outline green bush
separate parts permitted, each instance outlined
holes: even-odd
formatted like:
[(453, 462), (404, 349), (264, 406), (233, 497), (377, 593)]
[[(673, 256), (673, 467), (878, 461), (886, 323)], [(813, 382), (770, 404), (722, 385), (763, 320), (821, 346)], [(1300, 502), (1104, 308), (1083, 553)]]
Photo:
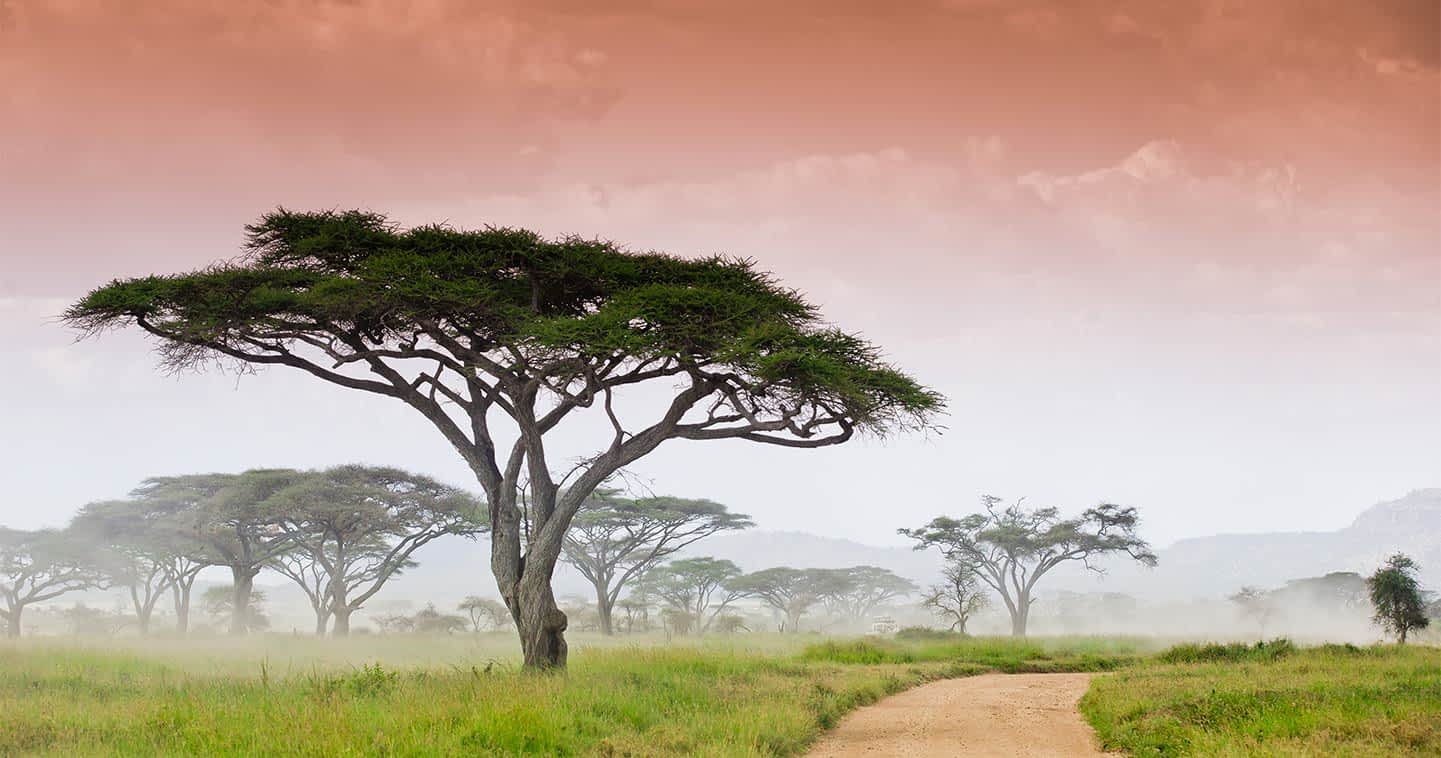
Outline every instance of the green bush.
[(1158, 659), (1166, 663), (1203, 663), (1257, 661), (1272, 661), (1292, 654), (1297, 649), (1289, 639), (1279, 638), (1271, 641), (1259, 641), (1253, 644), (1239, 643), (1206, 643), (1202, 644), (1192, 643), (1177, 645), (1159, 654)]

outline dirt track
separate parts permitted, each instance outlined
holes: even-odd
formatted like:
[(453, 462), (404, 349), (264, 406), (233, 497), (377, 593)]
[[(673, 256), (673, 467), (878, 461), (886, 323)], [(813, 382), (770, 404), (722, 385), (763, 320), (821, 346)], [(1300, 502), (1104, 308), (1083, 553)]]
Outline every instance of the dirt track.
[(1101, 756), (1093, 732), (1077, 712), (1076, 704), (1087, 689), (1091, 674), (993, 674), (934, 682), (899, 694), (850, 714), (832, 732), (826, 733), (808, 755), (814, 758), (905, 756)]

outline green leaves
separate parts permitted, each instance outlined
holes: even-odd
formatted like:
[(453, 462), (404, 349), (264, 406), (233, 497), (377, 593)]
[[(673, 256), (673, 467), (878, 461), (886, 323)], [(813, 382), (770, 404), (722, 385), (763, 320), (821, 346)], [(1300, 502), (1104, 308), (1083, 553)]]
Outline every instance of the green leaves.
[(883, 361), (877, 348), (861, 338), (823, 324), (815, 307), (744, 260), (720, 257), (685, 259), (665, 254), (629, 252), (609, 242), (571, 237), (549, 240), (527, 230), (494, 227), (469, 232), (438, 225), (402, 229), (378, 214), (358, 211), (297, 212), (279, 209), (247, 228), (246, 256), (240, 261), (186, 274), (116, 281), (89, 294), (66, 312), (66, 321), (87, 333), (137, 322), (164, 340), (163, 353), (172, 368), (186, 368), (225, 356), (245, 362), (299, 364), (295, 353), (322, 350), (332, 358), (380, 350), (403, 358), (437, 342), (452, 354), (472, 350), (487, 357), (481, 362), (456, 354), (456, 364), (478, 365), (524, 378), (557, 361), (576, 360), (597, 364), (668, 362), (668, 375), (699, 369), (725, 376), (759, 408), (799, 415), (804, 405), (829, 422), (875, 431), (928, 426), (932, 415), (943, 408), (943, 398)]

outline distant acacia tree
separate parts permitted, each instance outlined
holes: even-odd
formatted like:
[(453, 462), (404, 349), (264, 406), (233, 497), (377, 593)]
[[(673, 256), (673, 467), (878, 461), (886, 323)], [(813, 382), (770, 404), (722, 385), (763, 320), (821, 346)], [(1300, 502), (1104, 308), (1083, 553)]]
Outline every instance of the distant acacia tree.
[(416, 550), (442, 535), (473, 535), (483, 530), (482, 504), (468, 493), (424, 476), (393, 468), (350, 465), (292, 476), (286, 485), (275, 490), (260, 504), (263, 515), (289, 542), (288, 552), (270, 560), (314, 597), (318, 631), (326, 614), (332, 619), (335, 636), (349, 635), (351, 615), (382, 588), (391, 577), (416, 564), (410, 559)]
[(1423, 594), (1415, 577), (1417, 566), (1413, 560), (1406, 555), (1398, 553), (1393, 555), (1367, 579), (1367, 585), (1374, 612), (1373, 621), (1387, 632), (1396, 636), (1399, 644), (1405, 644), (1410, 632), (1425, 628), (1429, 625)]
[(798, 633), (801, 618), (814, 606), (822, 601), (821, 576), (814, 570), (803, 570), (786, 567), (774, 567), (739, 577), (726, 584), (727, 589), (759, 598), (782, 617), (781, 632)]
[(181, 548), (168, 525), (157, 525), (156, 520), (142, 502), (123, 500), (91, 503), (83, 507), (70, 524), (69, 531), (85, 549), (93, 568), (107, 577), (111, 586), (125, 588), (133, 610), (138, 633), (143, 637), (149, 634), (154, 610), (161, 599), (174, 589), (177, 582), (191, 583), (201, 567), (178, 552)]
[(584, 502), (563, 542), (563, 559), (574, 566), (594, 587), (600, 632), (609, 635), (614, 633), (612, 615), (614, 606), (626, 586), (670, 555), (704, 538), (722, 531), (743, 529), (754, 525), (747, 515), (728, 512), (726, 506), (711, 501), (668, 497), (626, 498), (616, 490), (600, 489)]
[(168, 513), (177, 530), (192, 544), (194, 562), (228, 568), (232, 577), (231, 597), (232, 611), (226, 615), (233, 635), (245, 635), (250, 615), (244, 610), (249, 607), (255, 578), (275, 557), (294, 548), (289, 537), (279, 526), (265, 504), (273, 494), (299, 480), (303, 472), (286, 469), (250, 470), (239, 474), (208, 474), (150, 478), (132, 495)]
[(705, 634), (724, 611), (734, 602), (751, 594), (745, 588), (732, 586), (733, 581), (742, 575), (740, 568), (731, 561), (709, 557), (698, 557), (672, 561), (647, 572), (638, 586), (643, 596), (660, 598), (673, 613), (688, 614), (694, 621), (693, 627), (699, 634)]
[(20, 637), (23, 611), (31, 604), (52, 600), (70, 592), (104, 586), (104, 578), (86, 552), (70, 534), (55, 530), (24, 531), (0, 527), (0, 600), (5, 603), (0, 609), (0, 617), (6, 622), (6, 636), (12, 638)]
[(1264, 637), (1267, 626), (1279, 612), (1279, 606), (1272, 594), (1263, 589), (1250, 585), (1242, 587), (1239, 591), (1227, 598), (1237, 606), (1242, 616), (1255, 622), (1258, 626), (1258, 635)]
[(508, 612), (504, 604), (494, 599), (471, 595), (463, 599), (457, 608), (468, 615), (472, 629), (477, 634), (487, 629), (502, 629), (509, 625), (510, 619)]
[[(555, 602), (551, 579), (568, 530), (586, 498), (614, 474), (672, 439), (739, 440), (805, 449), (847, 442), (858, 432), (881, 434), (930, 427), (944, 400), (883, 361), (876, 346), (826, 325), (813, 305), (742, 260), (632, 253), (610, 243), (571, 237), (552, 242), (528, 231), (493, 227), (469, 233), (435, 225), (402, 230), (380, 215), (355, 211), (302, 213), (279, 210), (249, 227), (244, 260), (188, 274), (116, 281), (87, 295), (65, 313), (68, 323), (88, 334), (132, 323), (159, 339), (163, 364), (174, 370), (220, 361), (292, 367), (348, 389), (383, 395), (416, 409), (458, 451), (480, 483), (490, 510), (492, 573), (517, 625), (527, 667), (564, 666), (566, 618)], [(589, 407), (602, 414), (612, 433), (558, 482), (551, 474), (547, 436), (574, 412)], [(618, 394), (638, 385), (673, 389), (669, 401), (641, 421)], [(506, 451), (494, 426), (498, 411), (515, 437)], [(516, 500), (524, 474), (530, 511), (525, 519)]]
[(1157, 560), (1149, 545), (1135, 534), (1139, 519), (1137, 509), (1107, 503), (1084, 511), (1078, 518), (1062, 519), (1057, 508), (1024, 509), (1021, 502), (1002, 508), (1000, 498), (986, 496), (981, 500), (986, 511), (961, 518), (939, 517), (918, 529), (900, 529), (899, 533), (917, 540), (916, 550), (937, 545), (948, 560), (964, 564), (1000, 596), (1011, 617), (1013, 636), (1025, 636), (1035, 585), (1045, 574), (1066, 562), (1079, 561), (1092, 571), (1101, 571), (1091, 561), (1104, 555), (1121, 554), (1152, 567)]
[(965, 563), (948, 560), (942, 570), (942, 582), (930, 586), (923, 596), (921, 604), (952, 623), (948, 629), (967, 635), (967, 624), (975, 614), (986, 607), (988, 599), (975, 572)]
[(811, 569), (810, 573), (815, 590), (832, 612), (854, 619), (863, 619), (869, 617), (875, 608), (887, 602), (910, 594), (918, 589), (915, 583), (884, 568), (865, 565), (839, 569)]
[[(205, 614), (218, 623), (231, 629), (242, 628), (251, 631), (263, 631), (270, 628), (271, 621), (264, 607), (269, 598), (263, 589), (252, 588), (244, 597), (244, 605), (237, 608), (233, 589), (221, 586), (213, 586), (206, 589), (201, 595), (201, 605)], [(233, 616), (238, 612), (242, 617), (238, 622)]]

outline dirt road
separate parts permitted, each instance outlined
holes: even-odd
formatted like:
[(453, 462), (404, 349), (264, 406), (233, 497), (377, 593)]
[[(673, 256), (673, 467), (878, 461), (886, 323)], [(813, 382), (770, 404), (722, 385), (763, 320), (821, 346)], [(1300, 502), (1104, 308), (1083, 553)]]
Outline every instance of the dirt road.
[(934, 682), (888, 698), (850, 714), (808, 754), (813, 758), (837, 758), (895, 756), (1102, 756), (1092, 731), (1077, 712), (1076, 704), (1087, 689), (1091, 674), (991, 674)]

